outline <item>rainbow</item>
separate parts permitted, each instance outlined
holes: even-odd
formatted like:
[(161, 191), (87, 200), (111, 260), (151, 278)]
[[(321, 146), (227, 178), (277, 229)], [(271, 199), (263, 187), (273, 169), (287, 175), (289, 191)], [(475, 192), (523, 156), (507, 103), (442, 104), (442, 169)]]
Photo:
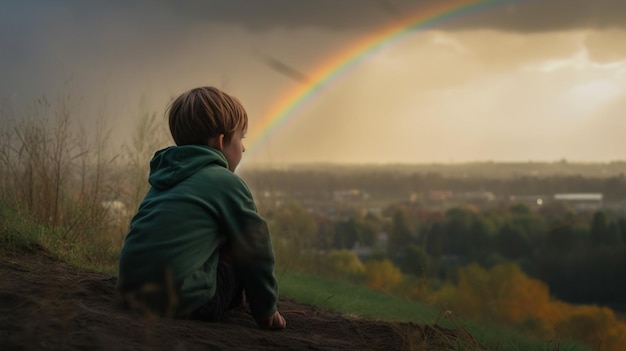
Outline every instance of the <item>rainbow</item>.
[(509, 3), (516, 0), (450, 0), (438, 4), (428, 9), (422, 10), (381, 29), (367, 35), (346, 49), (326, 60), (309, 74), (310, 79), (305, 83), (290, 91), (286, 94), (270, 108), (269, 112), (263, 116), (257, 128), (251, 131), (247, 148), (254, 151), (264, 140), (298, 112), (304, 105), (331, 83), (343, 74), (355, 67), (367, 57), (401, 38), (412, 31), (434, 26), (439, 23), (505, 3)]

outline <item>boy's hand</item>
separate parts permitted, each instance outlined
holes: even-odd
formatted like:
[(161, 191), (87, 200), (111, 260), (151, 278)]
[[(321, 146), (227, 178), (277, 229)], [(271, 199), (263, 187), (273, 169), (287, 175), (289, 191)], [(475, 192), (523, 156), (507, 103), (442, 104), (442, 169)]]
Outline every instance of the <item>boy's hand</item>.
[(282, 315), (277, 311), (274, 314), (264, 321), (260, 321), (259, 324), (262, 328), (277, 330), (285, 329), (286, 325), (286, 322)]

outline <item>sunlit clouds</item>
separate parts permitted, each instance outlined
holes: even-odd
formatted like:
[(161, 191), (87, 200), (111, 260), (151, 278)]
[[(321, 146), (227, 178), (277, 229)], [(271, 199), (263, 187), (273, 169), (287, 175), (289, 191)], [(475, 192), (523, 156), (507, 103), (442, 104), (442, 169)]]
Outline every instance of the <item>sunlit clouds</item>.
[(277, 134), (271, 148), (274, 159), (289, 159), (289, 153), (281, 150), (299, 150), (299, 154), (315, 161), (354, 162), (438, 162), (458, 162), (478, 160), (501, 160), (514, 161), (566, 159), (584, 161), (608, 161), (623, 157), (626, 145), (606, 142), (605, 137), (626, 126), (615, 117), (621, 112), (610, 108), (625, 97), (624, 61), (594, 62), (583, 43), (589, 32), (578, 31), (525, 34), (490, 31), (443, 32), (417, 32), (395, 46), (376, 54), (318, 97), (317, 102), (292, 122), (290, 127)]

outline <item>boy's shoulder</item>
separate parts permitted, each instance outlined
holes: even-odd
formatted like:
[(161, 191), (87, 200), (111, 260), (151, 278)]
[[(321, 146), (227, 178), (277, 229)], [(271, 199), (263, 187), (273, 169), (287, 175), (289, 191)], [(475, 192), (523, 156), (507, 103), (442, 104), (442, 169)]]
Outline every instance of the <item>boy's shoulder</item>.
[(211, 182), (223, 189), (239, 189), (244, 191), (249, 192), (249, 189), (245, 181), (238, 175), (234, 173), (226, 168), (219, 166), (213, 166), (209, 167), (205, 167), (201, 172), (206, 176), (210, 178)]

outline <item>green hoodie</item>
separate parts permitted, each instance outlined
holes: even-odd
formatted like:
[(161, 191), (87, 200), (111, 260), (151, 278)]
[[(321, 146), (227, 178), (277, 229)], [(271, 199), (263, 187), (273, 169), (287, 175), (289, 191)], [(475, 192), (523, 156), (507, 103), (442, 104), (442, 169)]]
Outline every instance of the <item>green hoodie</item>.
[(166, 148), (157, 152), (151, 161), (149, 182), (151, 187), (132, 220), (120, 254), (118, 288), (125, 297), (135, 299), (130, 303), (139, 303), (163, 314), (180, 318), (189, 318), (195, 309), (205, 304), (214, 296), (216, 289), (216, 272), (220, 248), (226, 244), (241, 272), (243, 285), (254, 318), (258, 320), (267, 318), (275, 312), (278, 295), (278, 285), (274, 273), (274, 255), (267, 225), (263, 218), (258, 214), (251, 193), (241, 178), (228, 170), (226, 159), (221, 152), (211, 147), (198, 145), (187, 145)]

